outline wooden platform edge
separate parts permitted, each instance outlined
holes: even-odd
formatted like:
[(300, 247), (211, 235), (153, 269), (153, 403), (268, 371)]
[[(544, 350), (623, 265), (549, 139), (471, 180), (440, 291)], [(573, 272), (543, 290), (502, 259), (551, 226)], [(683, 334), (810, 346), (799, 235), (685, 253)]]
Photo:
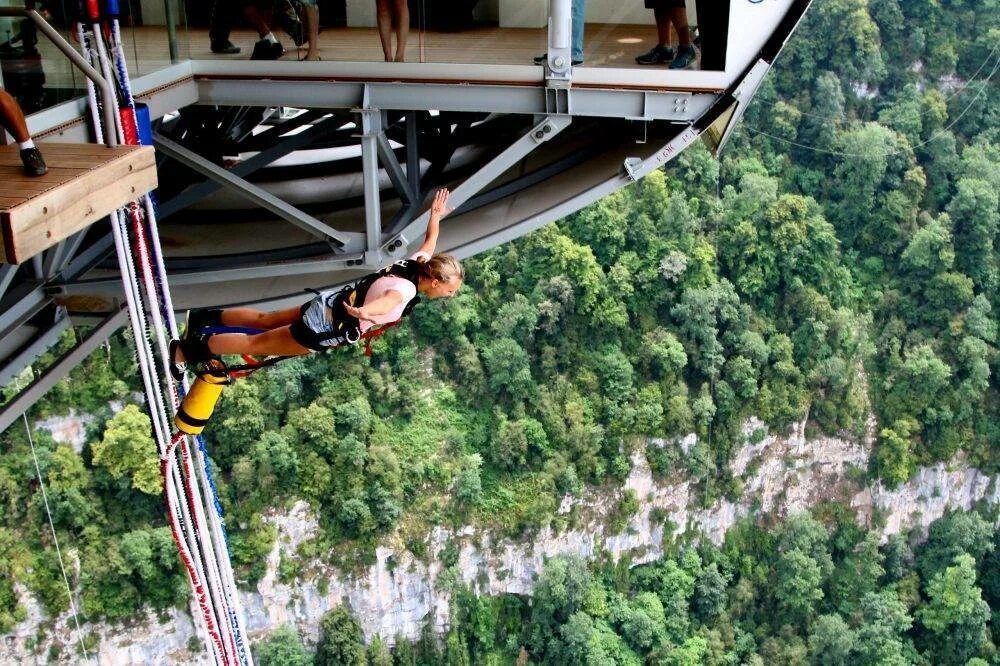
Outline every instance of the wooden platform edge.
[(157, 187), (157, 180), (154, 150), (151, 146), (141, 146), (123, 153), (100, 167), (50, 190), (41, 193), (12, 208), (0, 212), (1, 237), (0, 256), (5, 263), (22, 263)]

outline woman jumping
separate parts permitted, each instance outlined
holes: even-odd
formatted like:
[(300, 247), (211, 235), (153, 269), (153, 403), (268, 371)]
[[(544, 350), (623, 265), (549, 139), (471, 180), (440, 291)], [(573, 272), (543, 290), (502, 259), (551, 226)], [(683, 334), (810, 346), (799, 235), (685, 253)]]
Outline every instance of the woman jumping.
[[(250, 308), (195, 310), (190, 313), (184, 339), (171, 341), (172, 373), (180, 381), (186, 364), (207, 362), (220, 355), (239, 354), (258, 356), (297, 356), (357, 342), (374, 326), (393, 325), (418, 302), (417, 293), (431, 299), (454, 296), (464, 280), (464, 269), (454, 256), (434, 253), (439, 233), (439, 220), (450, 211), (446, 207), (449, 194), (447, 188), (436, 192), (430, 211), (430, 217), (423, 245), (408, 259), (399, 261), (342, 289), (322, 292), (302, 306), (274, 312), (265, 312)], [(261, 330), (255, 334), (220, 332), (211, 334), (212, 327), (242, 327)]]

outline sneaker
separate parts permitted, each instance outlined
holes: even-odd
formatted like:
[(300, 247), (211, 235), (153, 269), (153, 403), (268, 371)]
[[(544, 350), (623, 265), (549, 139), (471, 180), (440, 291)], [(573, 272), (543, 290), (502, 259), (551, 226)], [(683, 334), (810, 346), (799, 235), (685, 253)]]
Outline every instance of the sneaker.
[(635, 57), (636, 63), (642, 65), (652, 65), (663, 64), (673, 61), (676, 55), (673, 48), (657, 45), (647, 52)]
[(694, 47), (689, 45), (689, 46), (679, 49), (676, 55), (670, 65), (670, 69), (685, 69), (692, 65), (696, 59), (696, 52)]
[(26, 149), (20, 150), (20, 157), (23, 164), (23, 171), (29, 176), (41, 176), (47, 173), (47, 167), (42, 155), (37, 147), (33, 147)]
[[(534, 65), (543, 66), (547, 63), (547, 53), (542, 54), (533, 58)], [(579, 66), (583, 64), (583, 59), (575, 59), (571, 61), (572, 66)]]
[(168, 351), (170, 358), (169, 371), (172, 378), (177, 382), (182, 382), (184, 378), (187, 362), (179, 360), (179, 353), (181, 342), (180, 340), (171, 340), (169, 344)]
[(266, 39), (261, 39), (255, 43), (250, 59), (253, 60), (275, 60), (280, 58), (284, 53), (284, 49), (280, 42), (276, 43), (270, 41)]
[(241, 48), (236, 46), (230, 41), (228, 40), (216, 41), (211, 42), (211, 52), (217, 54), (237, 54), (241, 52)]

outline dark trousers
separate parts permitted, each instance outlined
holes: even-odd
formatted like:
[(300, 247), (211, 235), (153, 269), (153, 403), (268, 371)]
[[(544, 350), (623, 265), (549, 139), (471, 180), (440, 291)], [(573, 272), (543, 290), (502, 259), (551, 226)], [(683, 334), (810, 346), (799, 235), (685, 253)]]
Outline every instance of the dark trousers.
[(212, 43), (223, 42), (228, 40), (234, 24), (240, 12), (240, 4), (238, 0), (215, 0), (212, 12), (209, 35)]

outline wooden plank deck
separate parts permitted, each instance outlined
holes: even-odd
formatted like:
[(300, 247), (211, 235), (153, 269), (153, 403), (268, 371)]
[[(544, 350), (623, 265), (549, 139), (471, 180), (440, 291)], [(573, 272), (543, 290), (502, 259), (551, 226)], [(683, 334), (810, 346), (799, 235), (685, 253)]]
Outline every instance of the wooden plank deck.
[(23, 173), (17, 145), (0, 146), (0, 263), (22, 263), (156, 187), (157, 181), (153, 147), (144, 146), (125, 146), (114, 148), (92, 144), (40, 143), (39, 147), (48, 165), (48, 173), (40, 177), (29, 177)]

